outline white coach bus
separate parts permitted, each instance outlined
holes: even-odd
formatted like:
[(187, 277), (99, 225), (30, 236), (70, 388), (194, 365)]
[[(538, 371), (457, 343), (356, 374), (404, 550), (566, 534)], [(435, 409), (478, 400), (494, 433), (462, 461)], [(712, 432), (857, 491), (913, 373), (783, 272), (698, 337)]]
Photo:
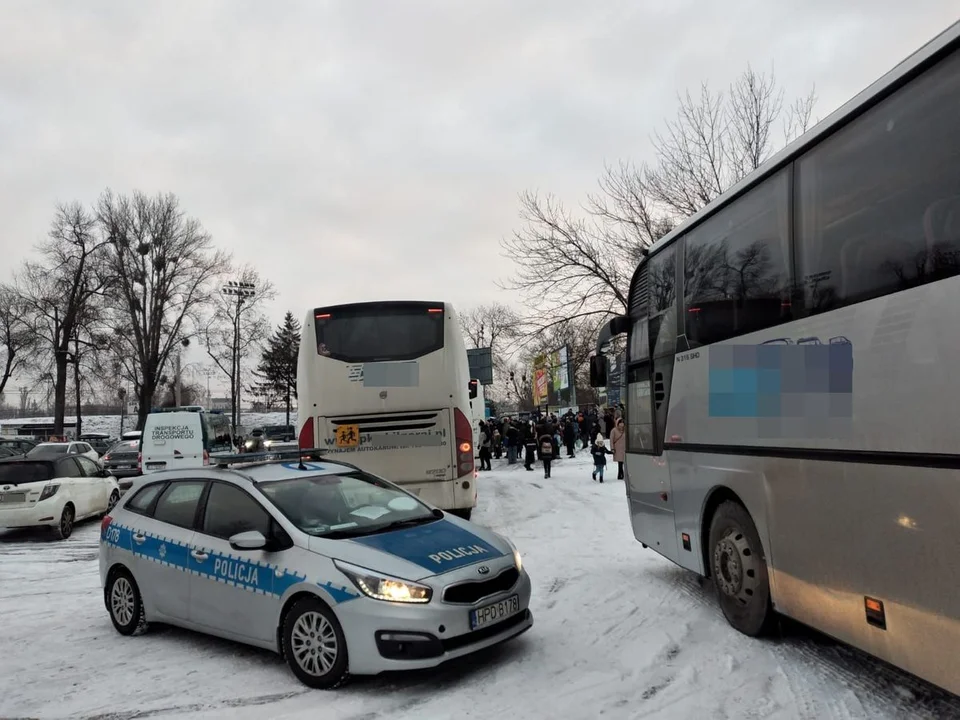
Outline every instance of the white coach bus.
[(652, 247), (635, 272), (629, 292), (628, 313), (602, 327), (591, 369), (592, 385), (606, 385), (604, 350), (613, 336), (627, 334), (628, 360), (626, 489), (634, 535), (641, 543), (692, 572), (713, 578), (722, 612), (734, 627), (751, 636), (766, 631), (777, 613), (796, 619), (960, 695), (960, 393), (955, 372), (960, 350), (960, 26), (958, 22)]
[(477, 502), (471, 405), (472, 388), (465, 346), (455, 309), (448, 303), (419, 301), (391, 301), (335, 305), (309, 311), (303, 324), (298, 363), (299, 443), (302, 448), (321, 447), (368, 471), (396, 482), (428, 503), (468, 519)]

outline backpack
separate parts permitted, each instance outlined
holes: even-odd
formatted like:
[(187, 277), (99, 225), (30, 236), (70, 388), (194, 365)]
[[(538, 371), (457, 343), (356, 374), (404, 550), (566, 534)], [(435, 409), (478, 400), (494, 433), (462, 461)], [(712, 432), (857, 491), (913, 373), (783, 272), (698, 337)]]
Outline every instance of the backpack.
[(541, 437), (540, 446), (541, 457), (551, 457), (553, 453), (553, 443), (552, 439), (547, 436)]

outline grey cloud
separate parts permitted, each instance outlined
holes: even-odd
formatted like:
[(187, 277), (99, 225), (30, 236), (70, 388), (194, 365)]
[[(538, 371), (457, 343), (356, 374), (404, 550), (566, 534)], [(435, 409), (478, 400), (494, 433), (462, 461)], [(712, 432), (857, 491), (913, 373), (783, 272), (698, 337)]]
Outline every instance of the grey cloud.
[(691, 0), (602, 3), (556, 2), (311, 2), (85, 2), (21, 0), (0, 7), (0, 209), (6, 221), (0, 235), (0, 276), (6, 275), (44, 233), (56, 200), (93, 200), (107, 185), (120, 192), (170, 190), (242, 262), (254, 262), (280, 289), (273, 316), (328, 302), (380, 297), (442, 297), (462, 305), (491, 299), (498, 292), (492, 281), (510, 271), (497, 242), (516, 226), (516, 192), (526, 188), (554, 191), (574, 203), (592, 188), (605, 160), (649, 158), (649, 136), (675, 108), (675, 93), (704, 79), (719, 86), (729, 83), (748, 61), (761, 68), (773, 63), (789, 94), (799, 94), (816, 81), (824, 116), (956, 18), (946, 3), (932, 0), (829, 3), (823, 0), (712, 2)]

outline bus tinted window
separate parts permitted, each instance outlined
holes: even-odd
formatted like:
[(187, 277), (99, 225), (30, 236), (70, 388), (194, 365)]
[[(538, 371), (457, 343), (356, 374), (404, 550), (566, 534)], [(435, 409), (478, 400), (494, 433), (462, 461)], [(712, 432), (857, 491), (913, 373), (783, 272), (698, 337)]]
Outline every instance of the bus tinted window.
[(339, 360), (355, 363), (414, 359), (444, 348), (444, 313), (432, 311), (438, 309), (426, 304), (397, 304), (321, 309), (314, 312), (318, 353)]
[(654, 356), (675, 352), (676, 346), (676, 245), (671, 245), (653, 256), (648, 262), (649, 284), (649, 341)]
[(960, 53), (956, 53), (869, 111), (798, 160), (797, 256), (807, 312), (817, 313), (958, 274), (960, 268), (960, 135), (956, 129), (960, 100)]
[(790, 194), (788, 171), (783, 171), (764, 182), (698, 226), (685, 236), (684, 285), (686, 335), (690, 347), (705, 345), (766, 328), (790, 320), (789, 291), (791, 283), (789, 214)]

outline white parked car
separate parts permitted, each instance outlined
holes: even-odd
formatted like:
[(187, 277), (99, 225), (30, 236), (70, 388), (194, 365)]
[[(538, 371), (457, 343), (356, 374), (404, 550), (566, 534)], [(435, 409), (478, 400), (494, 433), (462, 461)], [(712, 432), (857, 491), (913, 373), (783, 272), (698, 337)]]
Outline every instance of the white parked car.
[(0, 460), (0, 528), (52, 527), (60, 539), (65, 539), (71, 535), (75, 523), (87, 518), (102, 516), (109, 512), (121, 498), (117, 480), (84, 455), (71, 455), (52, 460), (22, 456)]
[(80, 441), (73, 441), (69, 442), (55, 442), (40, 443), (26, 454), (29, 458), (53, 460), (68, 456), (84, 456), (100, 466), (100, 455), (88, 443)]

